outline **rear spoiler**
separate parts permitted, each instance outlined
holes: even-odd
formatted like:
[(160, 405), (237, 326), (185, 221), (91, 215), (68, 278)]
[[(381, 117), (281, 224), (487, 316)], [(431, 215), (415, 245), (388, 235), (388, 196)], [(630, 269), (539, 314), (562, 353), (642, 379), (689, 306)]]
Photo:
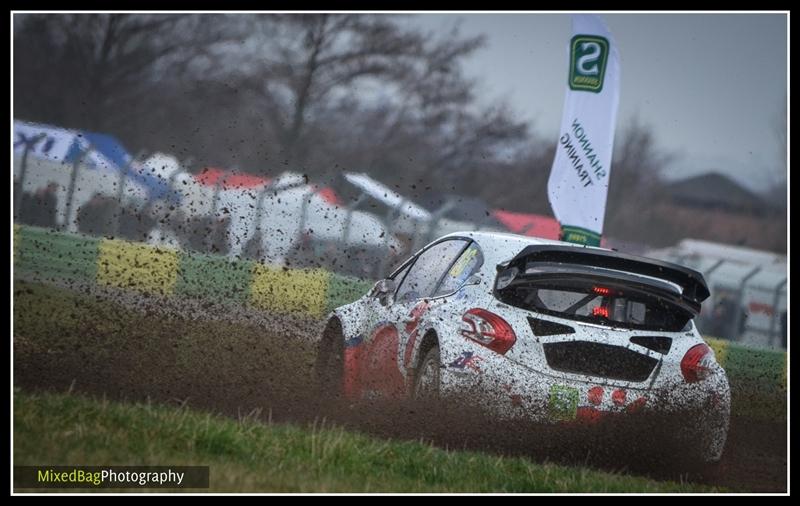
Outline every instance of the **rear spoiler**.
[(700, 272), (674, 263), (601, 249), (558, 245), (531, 245), (526, 247), (512, 259), (497, 266), (499, 271), (509, 267), (516, 267), (524, 271), (530, 263), (556, 263), (618, 270), (668, 281), (678, 285), (683, 289), (682, 297), (698, 305), (710, 295), (705, 279)]

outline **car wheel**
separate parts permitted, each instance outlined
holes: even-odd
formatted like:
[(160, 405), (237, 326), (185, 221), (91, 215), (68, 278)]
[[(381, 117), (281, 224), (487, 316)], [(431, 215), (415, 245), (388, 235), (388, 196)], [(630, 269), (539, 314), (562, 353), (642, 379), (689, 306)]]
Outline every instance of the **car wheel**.
[(696, 419), (692, 426), (699, 428), (697, 435), (696, 445), (698, 456), (700, 461), (706, 464), (713, 464), (719, 462), (722, 457), (726, 443), (729, 426), (730, 414), (729, 408), (715, 408), (709, 405), (703, 412), (699, 419)]
[(414, 399), (438, 399), (440, 390), (440, 354), (438, 346), (434, 345), (425, 354), (417, 370), (414, 387)]
[(686, 422), (676, 427), (677, 432), (673, 437), (675, 447), (679, 451), (674, 455), (689, 471), (700, 472), (716, 469), (723, 455), (727, 437), (728, 421), (727, 411), (714, 412), (710, 407), (700, 412), (686, 414)]
[(698, 448), (700, 460), (706, 464), (714, 464), (719, 462), (722, 457), (727, 437), (727, 422), (723, 431), (717, 426), (707, 429), (698, 442)]
[(328, 323), (322, 335), (319, 345), (315, 366), (316, 390), (321, 399), (334, 399), (341, 396), (343, 388), (344, 350), (344, 340), (340, 322), (334, 319)]

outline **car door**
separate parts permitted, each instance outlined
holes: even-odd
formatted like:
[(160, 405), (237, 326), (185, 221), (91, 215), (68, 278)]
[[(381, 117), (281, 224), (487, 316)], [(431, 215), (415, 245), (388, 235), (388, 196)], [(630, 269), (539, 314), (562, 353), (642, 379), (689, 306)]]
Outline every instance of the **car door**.
[(360, 383), (363, 395), (374, 396), (403, 397), (407, 391), (407, 372), (410, 365), (404, 363), (404, 352), (411, 337), (416, 335), (416, 326), (431, 304), (429, 300), (447, 271), (468, 245), (469, 241), (458, 238), (452, 238), (435, 243), (418, 254), (410, 265), (394, 278), (398, 285), (393, 299), (386, 306), (374, 304), (374, 324), (368, 333), (365, 352), (361, 366)]

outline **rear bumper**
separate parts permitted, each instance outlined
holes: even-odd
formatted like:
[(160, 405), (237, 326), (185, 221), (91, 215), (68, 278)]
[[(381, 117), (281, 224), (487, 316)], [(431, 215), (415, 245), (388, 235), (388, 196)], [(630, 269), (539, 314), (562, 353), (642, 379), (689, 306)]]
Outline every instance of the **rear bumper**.
[(521, 419), (539, 423), (580, 424), (593, 424), (609, 420), (616, 422), (629, 419), (635, 420), (664, 421), (660, 425), (672, 428), (681, 435), (694, 440), (708, 438), (706, 454), (713, 460), (721, 455), (727, 433), (730, 410), (730, 394), (727, 379), (721, 368), (712, 376), (701, 382), (688, 384), (682, 380), (655, 386), (651, 388), (631, 386), (621, 387), (604, 385), (597, 382), (566, 379), (538, 372), (484, 349), (475, 348), (467, 364), (475, 367), (464, 367), (464, 360), (444, 361), (442, 372), (442, 394), (488, 410), (493, 416), (503, 419)]

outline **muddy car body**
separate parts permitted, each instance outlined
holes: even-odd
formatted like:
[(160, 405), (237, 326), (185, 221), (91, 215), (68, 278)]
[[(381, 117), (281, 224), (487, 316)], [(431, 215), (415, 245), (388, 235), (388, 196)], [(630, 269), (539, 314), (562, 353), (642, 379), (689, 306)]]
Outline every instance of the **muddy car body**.
[(538, 422), (579, 423), (643, 413), (684, 421), (673, 429), (687, 440), (698, 460), (715, 461), (721, 457), (727, 434), (730, 411), (730, 393), (727, 377), (692, 322), (709, 292), (700, 273), (674, 264), (556, 241), (488, 232), (466, 232), (447, 235), (426, 246), (359, 300), (333, 310), (321, 340), (317, 366), (320, 388), (350, 398), (461, 398), (501, 419), (521, 418)]

